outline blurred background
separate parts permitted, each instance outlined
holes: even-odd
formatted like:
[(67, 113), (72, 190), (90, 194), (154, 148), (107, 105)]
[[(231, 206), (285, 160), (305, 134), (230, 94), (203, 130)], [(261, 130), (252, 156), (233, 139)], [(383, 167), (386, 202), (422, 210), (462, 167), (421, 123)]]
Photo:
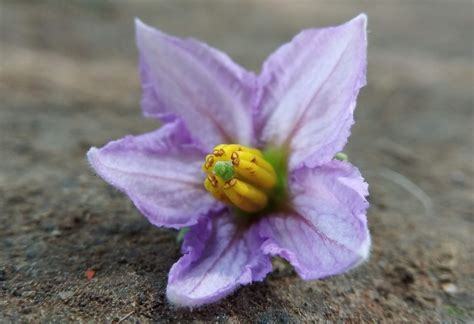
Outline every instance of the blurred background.
[[(73, 0), (1, 1), (0, 11), (0, 321), (185, 321), (229, 321), (277, 323), (340, 319), (406, 321), (468, 321), (474, 319), (473, 190), (474, 165), (473, 74), (473, 2), (460, 0), (380, 1), (302, 1), (125, 1)], [(371, 261), (349, 274), (314, 282), (302, 282), (290, 269), (278, 268), (262, 283), (243, 288), (220, 303), (196, 310), (177, 310), (168, 305), (164, 295), (168, 270), (180, 255), (174, 232), (150, 226), (125, 197), (96, 177), (84, 158), (87, 149), (130, 134), (139, 134), (159, 127), (155, 121), (143, 118), (139, 107), (140, 91), (134, 35), (134, 16), (170, 34), (198, 38), (224, 51), (243, 66), (258, 72), (265, 57), (303, 28), (341, 24), (361, 12), (369, 14), (369, 48), (368, 86), (360, 92), (355, 123), (347, 151), (352, 162), (359, 166), (370, 184), (371, 206), (368, 214), (373, 240)]]

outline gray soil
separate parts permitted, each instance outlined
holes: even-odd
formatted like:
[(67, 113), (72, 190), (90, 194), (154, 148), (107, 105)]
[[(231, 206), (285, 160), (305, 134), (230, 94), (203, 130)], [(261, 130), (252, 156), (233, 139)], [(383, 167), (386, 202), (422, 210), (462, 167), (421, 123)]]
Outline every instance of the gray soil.
[[(472, 1), (366, 1), (356, 4), (352, 1), (216, 2), (205, 1), (57, 1), (2, 1), (0, 5), (0, 99), (0, 322), (59, 322), (70, 321), (179, 322), (198, 321), (278, 323), (333, 320), (409, 322), (474, 321), (473, 188), (473, 10)], [(353, 272), (319, 281), (303, 282), (290, 269), (280, 266), (263, 282), (244, 287), (220, 303), (198, 309), (175, 309), (164, 299), (168, 271), (180, 254), (174, 231), (153, 227), (137, 212), (126, 197), (103, 182), (88, 166), (84, 155), (90, 146), (101, 146), (110, 140), (155, 129), (159, 124), (140, 116), (133, 20), (134, 15), (170, 33), (199, 38), (229, 53), (238, 63), (257, 71), (262, 61), (273, 49), (304, 27), (342, 23), (362, 11), (368, 12), (370, 33), (368, 85), (361, 94), (356, 115), (356, 123), (347, 150), (352, 161), (359, 166), (370, 184), (371, 206), (368, 216), (373, 240), (371, 260)], [(94, 270), (94, 277), (87, 280), (86, 270)]]

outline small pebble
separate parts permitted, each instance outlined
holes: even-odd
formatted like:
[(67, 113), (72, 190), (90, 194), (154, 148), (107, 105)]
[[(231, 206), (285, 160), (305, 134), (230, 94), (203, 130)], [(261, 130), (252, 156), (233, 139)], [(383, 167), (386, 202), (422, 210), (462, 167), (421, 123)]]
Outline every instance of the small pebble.
[(26, 291), (22, 293), (22, 297), (34, 297), (36, 295), (36, 291)]
[(445, 292), (452, 295), (457, 293), (458, 291), (458, 290), (457, 286), (452, 283), (444, 283), (446, 284), (442, 284), (442, 286), (441, 286), (444, 292)]
[(51, 235), (57, 237), (61, 235), (62, 233), (60, 230), (56, 229), (54, 229), (51, 233)]
[(74, 295), (74, 292), (72, 291), (63, 291), (58, 294), (59, 296), (62, 300), (66, 300), (70, 298)]
[(88, 280), (91, 280), (95, 275), (95, 271), (91, 269), (89, 269), (85, 271), (85, 275)]

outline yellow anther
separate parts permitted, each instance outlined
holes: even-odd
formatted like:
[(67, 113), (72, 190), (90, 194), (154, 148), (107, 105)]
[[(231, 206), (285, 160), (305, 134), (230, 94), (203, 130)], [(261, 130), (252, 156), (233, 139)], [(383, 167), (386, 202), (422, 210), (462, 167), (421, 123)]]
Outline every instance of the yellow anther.
[(266, 195), (261, 191), (253, 186), (240, 180), (236, 179), (232, 179), (224, 185), (223, 190), (225, 194), (232, 203), (239, 208), (247, 212), (255, 212), (263, 209), (267, 205), (268, 199)]
[(238, 160), (243, 160), (251, 162), (262, 168), (268, 172), (273, 175), (275, 175), (275, 172), (272, 165), (268, 162), (261, 156), (256, 155), (249, 152), (241, 151), (234, 151), (231, 156), (231, 161)]
[(271, 173), (254, 163), (246, 160), (234, 159), (232, 161), (236, 172), (245, 179), (254, 184), (260, 187), (265, 189), (269, 189), (273, 188), (276, 184), (277, 179), (275, 173)]
[(216, 199), (223, 202), (237, 207), (247, 212), (256, 212), (265, 208), (268, 202), (267, 194), (270, 193), (275, 186), (277, 181), (277, 176), (271, 164), (265, 160), (263, 154), (257, 149), (251, 148), (237, 144), (222, 144), (217, 146), (213, 149), (213, 153), (206, 156), (203, 166), (203, 171), (207, 173), (207, 177), (204, 183), (206, 190)]
[(205, 159), (205, 163), (204, 163), (202, 168), (204, 172), (212, 171), (212, 167), (213, 168), (215, 163), (217, 160), (215, 156), (211, 154), (208, 154)]
[(216, 199), (222, 202), (229, 204), (231, 202), (230, 201), (224, 193), (222, 189), (223, 185), (222, 181), (218, 179), (219, 178), (211, 174), (206, 177), (204, 184), (206, 190)]
[(260, 150), (244, 146), (237, 144), (220, 144), (222, 145), (217, 145), (213, 150), (213, 155), (220, 157), (224, 159), (229, 160), (231, 155), (234, 151), (243, 151), (251, 153), (260, 157), (263, 157), (262, 152), (261, 154)]

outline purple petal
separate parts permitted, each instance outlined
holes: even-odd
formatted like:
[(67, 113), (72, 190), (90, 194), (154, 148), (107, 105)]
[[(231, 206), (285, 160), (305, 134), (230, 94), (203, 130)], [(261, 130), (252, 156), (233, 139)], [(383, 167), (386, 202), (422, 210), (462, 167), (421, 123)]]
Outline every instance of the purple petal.
[(257, 129), (261, 129), (261, 139), (265, 144), (276, 146), (288, 145), (290, 150), (289, 168), (291, 170), (304, 164), (310, 167), (321, 165), (331, 160), (344, 146), (350, 133), (350, 127), (353, 123), (353, 114), (359, 89), (366, 84), (366, 15), (360, 15), (347, 23), (337, 27), (305, 30), (299, 34), (289, 43), (281, 47), (267, 59), (263, 67), (263, 71), (259, 79), (262, 89), (262, 93), (256, 124)]
[(244, 145), (251, 145), (254, 137), (250, 108), (256, 81), (254, 74), (247, 72), (232, 61), (227, 55), (200, 42), (190, 39), (179, 39), (165, 34), (136, 20), (136, 32), (137, 42), (140, 53), (140, 69), (143, 87), (142, 108), (146, 116), (155, 117), (168, 121), (177, 115), (184, 120), (193, 137), (199, 140), (208, 150), (220, 143), (240, 143)]
[(91, 148), (88, 153), (89, 161), (99, 176), (129, 196), (136, 206), (154, 225), (178, 228), (195, 224), (200, 216), (208, 213), (210, 209), (217, 207), (215, 201), (205, 190), (203, 184), (204, 175), (201, 170), (202, 161), (204, 154), (191, 143), (189, 134), (185, 131), (181, 122), (175, 121), (164, 126), (153, 132), (138, 136), (128, 136), (122, 139), (108, 143), (104, 148)]
[(208, 219), (203, 219), (186, 234), (182, 248), (184, 255), (172, 268), (170, 272), (167, 290), (167, 296), (170, 302), (178, 306), (197, 306), (213, 302), (228, 295), (240, 286), (256, 281), (261, 281), (272, 268), (269, 257), (263, 254), (260, 248), (263, 240), (259, 237), (255, 226), (245, 229), (234, 223), (235, 217), (227, 211)]
[(367, 226), (366, 211), (368, 204), (365, 198), (368, 194), (367, 185), (356, 168), (346, 162), (333, 161), (325, 165), (311, 169), (303, 168), (293, 173), (290, 182), (293, 199), (294, 213), (272, 215), (261, 220), (260, 227), (260, 235), (267, 238), (262, 250), (271, 255), (280, 255), (289, 261), (304, 280), (316, 279), (340, 273), (356, 266), (368, 258), (370, 246), (370, 238)]

